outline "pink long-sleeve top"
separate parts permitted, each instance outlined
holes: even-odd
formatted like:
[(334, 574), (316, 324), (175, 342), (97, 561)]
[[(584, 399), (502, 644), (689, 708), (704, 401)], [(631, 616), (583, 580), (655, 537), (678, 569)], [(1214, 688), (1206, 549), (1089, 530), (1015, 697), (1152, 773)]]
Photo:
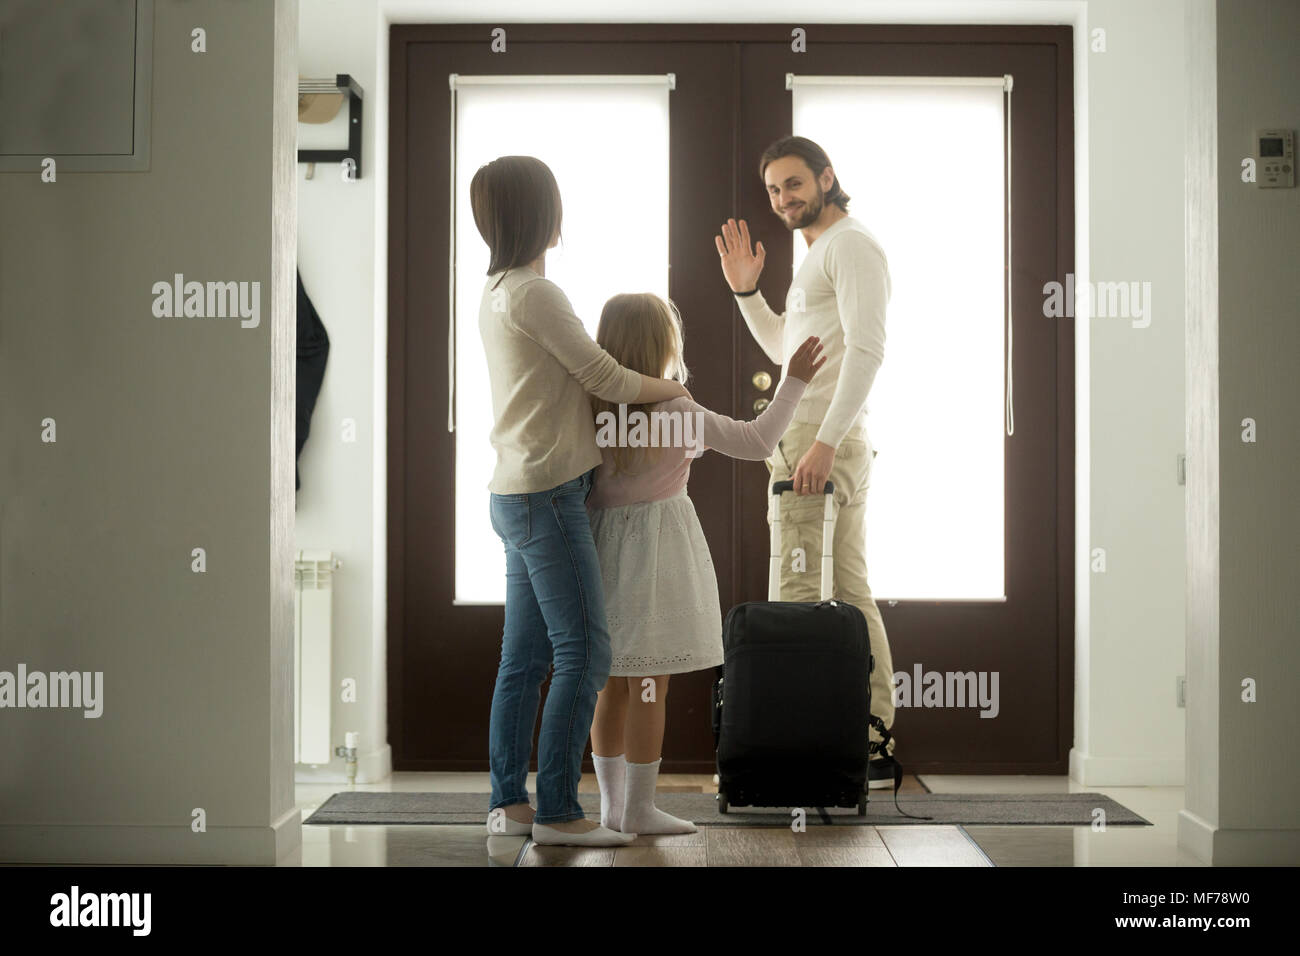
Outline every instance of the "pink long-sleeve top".
[(643, 458), (633, 463), (634, 473), (613, 474), (612, 447), (601, 447), (602, 462), (597, 468), (593, 489), (587, 501), (590, 511), (664, 499), (676, 495), (686, 487), (695, 451), (714, 449), (730, 457), (747, 460), (761, 460), (770, 456), (790, 424), (806, 383), (797, 378), (785, 377), (768, 407), (753, 421), (740, 421), (711, 411), (690, 399), (681, 397), (653, 406), (631, 406), (628, 411), (697, 413), (701, 432), (696, 436), (703, 448), (675, 447), (647, 449)]

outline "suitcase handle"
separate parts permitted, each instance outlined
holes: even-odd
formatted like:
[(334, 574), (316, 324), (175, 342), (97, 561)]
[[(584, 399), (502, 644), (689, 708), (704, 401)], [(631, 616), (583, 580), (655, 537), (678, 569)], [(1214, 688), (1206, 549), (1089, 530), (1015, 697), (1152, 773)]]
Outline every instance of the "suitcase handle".
[[(774, 483), (771, 489), (772, 496), (780, 497), (784, 493), (788, 491), (793, 492), (793, 480), (783, 480)], [(827, 480), (824, 486), (823, 493), (827, 495), (833, 494), (834, 490), (833, 482)]]
[[(793, 491), (793, 480), (782, 480), (772, 484), (770, 502), (771, 511), (768, 597), (769, 601), (780, 601), (780, 574), (782, 558), (781, 551), (780, 504), (782, 495), (788, 491)], [(835, 519), (833, 482), (826, 480), (823, 491), (824, 496), (822, 555), (820, 583), (820, 601), (831, 600), (833, 587), (833, 556), (832, 551)]]

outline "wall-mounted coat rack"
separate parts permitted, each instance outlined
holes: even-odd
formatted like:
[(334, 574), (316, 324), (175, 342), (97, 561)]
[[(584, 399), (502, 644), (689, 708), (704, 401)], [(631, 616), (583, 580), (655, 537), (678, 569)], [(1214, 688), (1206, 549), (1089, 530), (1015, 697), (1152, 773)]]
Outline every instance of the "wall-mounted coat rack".
[[(337, 74), (333, 80), (300, 78), (298, 88), (299, 96), (342, 93), (346, 96), (348, 105), (348, 146), (346, 150), (310, 149), (299, 149), (297, 155), (298, 162), (313, 164), (318, 162), (327, 163), (351, 161), (351, 179), (359, 179), (362, 174), (362, 157), (361, 153), (362, 133), (363, 90), (350, 74)], [(310, 166), (307, 178), (311, 178), (312, 170)]]

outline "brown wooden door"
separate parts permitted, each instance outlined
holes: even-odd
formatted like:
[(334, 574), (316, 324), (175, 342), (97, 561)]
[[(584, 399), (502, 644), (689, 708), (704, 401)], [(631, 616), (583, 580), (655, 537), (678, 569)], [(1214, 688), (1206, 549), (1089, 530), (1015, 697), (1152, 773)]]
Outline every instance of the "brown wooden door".
[[(457, 606), (452, 603), (454, 530), (448, 496), (454, 477), (454, 443), (446, 428), (447, 307), (446, 272), (423, 264), (447, 262), (448, 74), (619, 73), (676, 75), (675, 90), (670, 94), (671, 194), (669, 294), (684, 315), (688, 364), (700, 374), (690, 384), (694, 398), (711, 408), (729, 410), (736, 338), (730, 295), (721, 278), (712, 236), (732, 207), (734, 130), (720, 119), (732, 114), (735, 48), (725, 43), (651, 44), (618, 40), (589, 44), (563, 40), (561, 30), (508, 29), (509, 57), (492, 54), (478, 29), (395, 28), (392, 221), (394, 317), (402, 313), (389, 346), (393, 401), (390, 406), (390, 503), (392, 603), (390, 607), (390, 733), (396, 769), (486, 769), (488, 710), (499, 656), (503, 614), (500, 606)], [(715, 559), (722, 595), (734, 592), (731, 555), (738, 532), (730, 503), (734, 476), (731, 460), (708, 454), (693, 466), (690, 488)], [(709, 673), (676, 676), (670, 686), (670, 717), (665, 749), (669, 770), (684, 758), (703, 771), (709, 763)], [(524, 42), (538, 31), (555, 37), (554, 42)], [(611, 204), (611, 227), (618, 209)]]
[[(739, 418), (753, 417), (753, 371), (771, 367), (752, 341), (720, 275), (713, 237), (728, 216), (743, 216), (755, 225), (770, 253), (761, 286), (769, 302), (781, 302), (790, 281), (791, 236), (772, 217), (754, 167), (767, 143), (791, 132), (786, 72), (907, 74), (1016, 75), (1015, 190), (1017, 260), (1014, 286), (1017, 315), (1041, 314), (1041, 284), (1072, 270), (1070, 33), (1067, 28), (828, 27), (806, 54), (791, 54), (787, 29), (768, 26), (666, 25), (507, 25), (508, 54), (491, 53), (493, 25), (392, 27), (389, 228), (389, 734), (395, 770), (486, 770), (488, 714), (504, 623), (501, 606), (454, 606), (453, 436), (447, 432), (449, 100), (447, 74), (675, 73), (670, 102), (670, 295), (683, 313), (693, 395), (706, 406)], [(919, 660), (944, 670), (999, 670), (1002, 674), (1002, 720), (970, 722), (954, 711), (899, 710), (895, 726), (908, 770), (1063, 772), (1072, 734), (1073, 335), (1070, 323), (1020, 320), (1016, 327), (1017, 432), (1007, 448), (1007, 561), (1008, 603), (1000, 606), (912, 604), (884, 608), (897, 672)], [(737, 462), (711, 452), (694, 464), (689, 489), (715, 560), (722, 607), (765, 596), (767, 533), (763, 518), (767, 473), (762, 463)], [(663, 765), (667, 772), (713, 772), (708, 698), (712, 672), (673, 677)]]
[[(1013, 281), (1015, 430), (1005, 440), (1005, 603), (899, 601), (895, 607), (880, 602), (896, 673), (912, 674), (917, 662), (927, 671), (999, 673), (999, 712), (995, 719), (982, 719), (975, 708), (898, 707), (895, 715), (896, 755), (909, 771), (1007, 773), (1065, 773), (1073, 737), (1073, 322), (1042, 317), (1043, 285), (1073, 271), (1071, 52), (1069, 29), (1032, 30), (1029, 38), (990, 28), (877, 28), (862, 36), (836, 34), (814, 44), (817, 55), (792, 53), (788, 42), (744, 44), (740, 64), (740, 149), (747, 161), (737, 209), (769, 251), (760, 286), (769, 303), (782, 303), (791, 281), (791, 242), (802, 242), (777, 221), (753, 169), (766, 144), (790, 133), (791, 115), (772, 104), (790, 105), (785, 74), (1014, 76), (1012, 137)], [(736, 578), (749, 599), (763, 599), (767, 580), (764, 465), (747, 468), (737, 499), (743, 516)], [(870, 226), (871, 191), (900, 185), (853, 183), (854, 212)], [(746, 334), (737, 349), (742, 369), (770, 368), (758, 346)], [(736, 407), (745, 407), (756, 394), (744, 374), (737, 376)]]

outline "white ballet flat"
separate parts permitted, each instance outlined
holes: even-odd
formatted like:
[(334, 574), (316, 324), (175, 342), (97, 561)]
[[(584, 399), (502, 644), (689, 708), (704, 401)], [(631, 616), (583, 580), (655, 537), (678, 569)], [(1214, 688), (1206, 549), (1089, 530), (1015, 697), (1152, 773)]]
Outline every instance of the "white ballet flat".
[(630, 844), (636, 837), (635, 833), (621, 833), (601, 826), (584, 833), (568, 833), (543, 824), (534, 823), (531, 830), (533, 842), (539, 845), (556, 845), (600, 847), (609, 846), (622, 846)]

